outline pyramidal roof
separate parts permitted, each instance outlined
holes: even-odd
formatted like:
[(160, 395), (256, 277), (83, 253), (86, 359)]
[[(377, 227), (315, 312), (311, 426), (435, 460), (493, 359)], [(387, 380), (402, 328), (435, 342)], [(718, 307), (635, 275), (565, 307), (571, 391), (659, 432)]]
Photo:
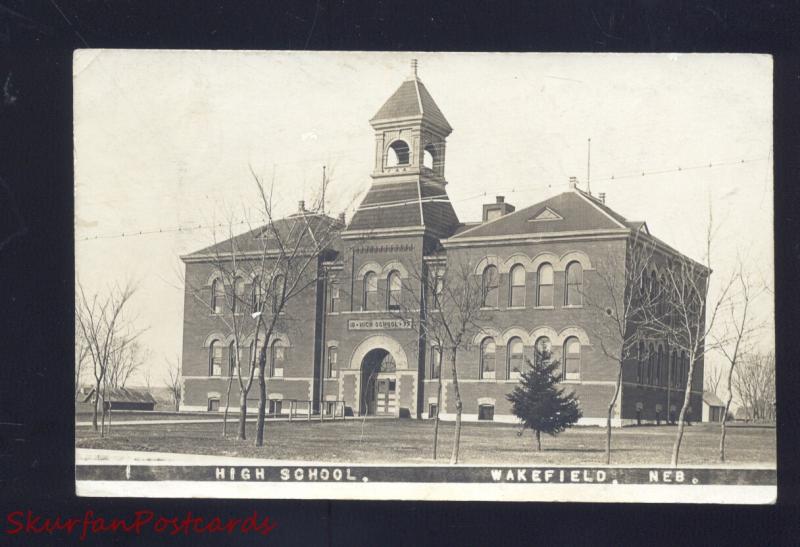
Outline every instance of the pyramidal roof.
[(476, 237), (489, 237), (511, 235), (531, 235), (556, 232), (574, 232), (598, 230), (628, 229), (627, 220), (623, 217), (592, 196), (578, 189), (562, 193), (540, 202), (460, 232), (450, 239), (454, 240)]
[(424, 227), (440, 237), (448, 237), (454, 232), (459, 223), (456, 213), (446, 193), (442, 187), (417, 180), (395, 183), (387, 183), (379, 185), (372, 185), (353, 216), (346, 230), (378, 230), (419, 227)]
[(422, 82), (415, 73), (410, 78), (404, 81), (391, 97), (387, 100), (370, 121), (373, 125), (380, 122), (391, 121), (402, 118), (420, 117), (429, 121), (450, 133), (452, 128)]

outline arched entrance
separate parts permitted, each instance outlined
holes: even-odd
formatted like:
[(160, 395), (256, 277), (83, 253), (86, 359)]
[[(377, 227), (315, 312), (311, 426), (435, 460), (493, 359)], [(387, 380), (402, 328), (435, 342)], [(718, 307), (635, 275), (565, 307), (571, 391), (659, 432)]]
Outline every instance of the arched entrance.
[(397, 390), (396, 363), (390, 352), (382, 348), (377, 348), (368, 351), (362, 360), (361, 367), (360, 413), (370, 415), (395, 415), (397, 407)]

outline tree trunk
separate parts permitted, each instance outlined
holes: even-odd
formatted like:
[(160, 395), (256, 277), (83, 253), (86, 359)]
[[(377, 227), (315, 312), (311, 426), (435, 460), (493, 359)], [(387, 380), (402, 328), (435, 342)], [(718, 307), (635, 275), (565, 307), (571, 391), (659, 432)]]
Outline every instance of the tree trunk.
[(265, 419), (267, 400), (265, 376), (265, 370), (266, 358), (265, 349), (262, 347), (262, 357), (259, 363), (259, 376), (258, 380), (259, 390), (259, 399), (256, 438), (255, 445), (259, 447), (263, 446), (264, 440), (264, 435)]
[(92, 420), (93, 429), (98, 432), (98, 413), (99, 409), (98, 409), (100, 393), (100, 382), (97, 380), (94, 395), (94, 404)]
[(239, 418), (238, 439), (241, 440), (246, 440), (246, 428), (247, 406), (247, 394), (243, 389), (240, 394), (240, 414)]
[(732, 402), (732, 377), (735, 364), (735, 358), (734, 361), (731, 365), (727, 379), (727, 397), (722, 418), (719, 451), (719, 456), (720, 462), (725, 462), (725, 451), (726, 429), (727, 418), (731, 402)]
[[(442, 389), (441, 370), (439, 374), (437, 393), (437, 410), (436, 414), (434, 418), (434, 427), (433, 450), (433, 459), (437, 460), (438, 444), (439, 416), (441, 409), (441, 397)], [(440, 363), (441, 361), (441, 355), (440, 357)]]
[(462, 403), (458, 381), (456, 365), (456, 349), (454, 348), (451, 354), (451, 369), (453, 380), (454, 392), (456, 400), (456, 416), (454, 442), (450, 462), (453, 465), (458, 463), (460, 442), (461, 427)]
[(537, 451), (541, 452), (541, 432), (538, 430), (534, 430), (536, 442), (537, 442)]
[(226, 404), (223, 416), (223, 421), (222, 436), (226, 437), (227, 424), (227, 420), (229, 412), (230, 402), (230, 393), (233, 379), (232, 372), (231, 372), (228, 383), (227, 387), (226, 396)]
[(620, 360), (618, 369), (614, 394), (608, 406), (607, 414), (606, 433), (606, 463), (607, 465), (611, 463), (611, 441), (612, 431), (611, 422), (613, 410), (615, 406), (620, 392), (623, 367), (623, 361)]
[(671, 464), (673, 467), (677, 467), (679, 459), (679, 454), (685, 426), (685, 418), (691, 397), (692, 379), (695, 362), (694, 355), (690, 356), (690, 361), (684, 399), (679, 416), (678, 425), (678, 431), (673, 448), (671, 460)]

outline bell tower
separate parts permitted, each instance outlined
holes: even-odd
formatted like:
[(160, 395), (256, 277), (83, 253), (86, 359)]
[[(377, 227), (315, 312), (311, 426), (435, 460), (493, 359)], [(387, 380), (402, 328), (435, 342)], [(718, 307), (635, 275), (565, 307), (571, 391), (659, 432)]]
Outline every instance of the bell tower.
[(394, 180), (403, 179), (407, 175), (423, 176), (444, 185), (444, 164), (446, 141), (447, 137), (453, 130), (417, 74), (417, 59), (411, 59), (411, 73), (395, 92), (384, 104), (370, 121), (375, 133), (375, 165), (372, 176), (376, 183), (385, 179)]
[(411, 73), (370, 120), (375, 136), (374, 161), (371, 187), (355, 214), (348, 230), (382, 230), (418, 228), (438, 237), (448, 237), (459, 222), (446, 193), (445, 164), (446, 139), (453, 130), (418, 75), (418, 64), (415, 58), (411, 63)]

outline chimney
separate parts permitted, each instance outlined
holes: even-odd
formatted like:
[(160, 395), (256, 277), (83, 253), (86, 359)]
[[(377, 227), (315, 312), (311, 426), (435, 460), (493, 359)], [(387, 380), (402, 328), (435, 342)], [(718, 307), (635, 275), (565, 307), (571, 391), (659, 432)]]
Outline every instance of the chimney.
[(573, 176), (572, 176), (570, 177), (569, 178), (569, 189), (572, 190), (576, 189), (578, 181), (577, 182), (577, 177)]
[(504, 196), (498, 194), (494, 203), (484, 204), (483, 207), (483, 213), (482, 217), (483, 223), (505, 215), (509, 213), (514, 212), (515, 208), (513, 205), (505, 202)]
[(305, 212), (305, 204), (304, 200), (299, 200), (298, 203), (298, 212), (300, 213)]
[(603, 191), (603, 193), (599, 193), (599, 198), (602, 203), (605, 204), (606, 199), (606, 195)]
[(338, 216), (339, 221), (343, 224), (346, 224), (346, 217), (344, 212), (340, 212)]

